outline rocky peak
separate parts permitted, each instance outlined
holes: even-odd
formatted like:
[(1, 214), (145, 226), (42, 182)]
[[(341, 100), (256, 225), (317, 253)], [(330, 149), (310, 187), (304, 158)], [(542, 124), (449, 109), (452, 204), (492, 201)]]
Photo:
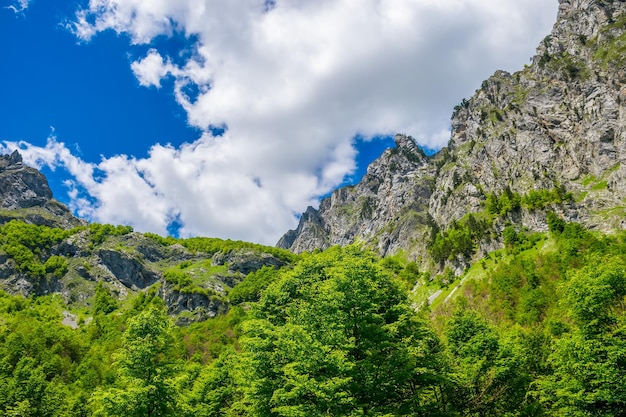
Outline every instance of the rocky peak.
[(31, 223), (63, 227), (72, 227), (83, 223), (73, 216), (67, 207), (54, 200), (46, 177), (36, 169), (25, 165), (20, 154), (17, 150), (9, 154), (0, 156), (0, 209), (5, 210), (0, 213), (0, 224), (15, 218), (21, 219)]
[(8, 209), (16, 209), (33, 207), (42, 205), (52, 198), (52, 194), (45, 176), (35, 169), (23, 165), (22, 161), (22, 157), (18, 151), (15, 151), (11, 154), (0, 157), (0, 207)]
[(394, 137), (394, 141), (396, 145), (396, 149), (414, 154), (417, 156), (425, 159), (426, 155), (424, 153), (417, 145), (413, 138), (409, 136), (401, 134), (399, 134)]
[[(426, 157), (410, 137), (396, 135), (396, 147), (385, 151), (381, 157), (372, 163), (362, 181), (355, 186), (335, 191), (330, 198), (322, 200), (313, 223), (304, 215), (297, 230), (288, 232), (289, 239), (281, 241), (281, 246), (299, 251), (361, 241), (375, 248), (383, 255), (401, 249), (415, 260), (427, 255), (428, 236), (450, 227), (469, 213), (483, 212), (488, 195), (506, 192), (522, 195), (537, 190), (565, 189), (574, 195), (573, 201), (540, 209), (526, 209), (503, 220), (534, 230), (546, 230), (545, 210), (555, 211), (568, 220), (580, 221), (587, 227), (609, 230), (622, 225), (626, 211), (623, 204), (626, 198), (626, 54), (626, 0), (560, 0), (558, 19), (551, 34), (542, 41), (531, 64), (515, 74), (497, 70), (472, 96), (455, 107), (451, 122), (452, 131), (449, 146), (432, 157)], [(314, 239), (308, 232), (315, 230)]]
[(432, 184), (435, 173), (429, 159), (410, 136), (396, 135), (395, 139), (396, 147), (385, 151), (382, 156), (370, 164), (366, 173), (359, 184), (334, 191), (331, 196), (321, 201), (319, 210), (309, 207), (306, 212), (302, 215), (297, 229), (287, 232), (276, 245), (298, 252), (308, 251), (318, 248), (324, 249), (334, 244), (348, 244), (364, 238), (369, 241), (376, 238), (380, 252), (387, 253), (398, 249), (397, 230), (381, 231), (385, 226), (397, 221), (408, 225), (427, 221), (425, 217), (416, 214), (427, 207), (432, 188)]
[(9, 169), (17, 169), (22, 168), (22, 156), (16, 149), (13, 153), (5, 155), (0, 156), (0, 172)]

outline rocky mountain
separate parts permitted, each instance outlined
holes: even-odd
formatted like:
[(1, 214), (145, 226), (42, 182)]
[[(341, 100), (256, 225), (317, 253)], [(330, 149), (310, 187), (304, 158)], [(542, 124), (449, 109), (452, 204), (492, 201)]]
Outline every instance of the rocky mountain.
[(288, 252), (253, 244), (206, 238), (177, 239), (133, 232), (131, 227), (94, 224), (90, 224), (73, 216), (68, 208), (54, 199), (45, 176), (37, 170), (23, 164), (21, 155), (16, 151), (11, 154), (0, 156), (0, 289), (13, 294), (31, 295), (60, 294), (70, 306), (92, 306), (96, 288), (100, 282), (120, 303), (142, 292), (155, 295), (163, 300), (170, 314), (178, 317), (178, 323), (184, 324), (208, 318), (228, 310), (230, 303), (227, 293), (248, 276), (264, 268), (277, 269), (289, 263), (293, 255)]
[(178, 322), (182, 324), (205, 319), (227, 311), (230, 305), (229, 292), (247, 277), (267, 268), (274, 270), (289, 264), (293, 256), (289, 252), (259, 245), (208, 238), (177, 239), (133, 232), (131, 227), (94, 224), (67, 229), (24, 223), (20, 218), (0, 226), (0, 289), (12, 294), (33, 295), (60, 294), (67, 304), (77, 307), (91, 306), (97, 285), (101, 283), (118, 302), (132, 299), (141, 292), (163, 299), (170, 314), (178, 317)]
[(83, 224), (84, 222), (75, 217), (66, 206), (53, 199), (47, 180), (39, 171), (23, 164), (21, 155), (15, 150), (12, 154), (0, 156), (0, 223), (4, 223), (12, 219), (21, 219), (28, 223), (65, 228), (69, 228)]
[[(543, 40), (530, 64), (514, 74), (498, 71), (481, 85), (474, 96), (455, 107), (451, 122), (451, 138), (448, 145), (432, 157), (427, 157), (408, 136), (396, 135), (396, 147), (388, 150), (369, 166), (367, 173), (359, 184), (337, 190), (321, 202), (319, 209), (309, 207), (301, 218), (297, 229), (290, 231), (280, 239), (277, 246), (299, 252), (356, 242), (362, 242), (377, 249), (382, 255), (404, 251), (410, 258), (432, 266), (434, 261), (446, 260), (461, 266), (475, 252), (483, 253), (500, 246), (499, 233), (508, 225), (540, 231), (547, 230), (546, 212), (554, 212), (567, 221), (578, 221), (590, 228), (606, 231), (625, 227), (626, 203), (626, 128), (626, 2), (603, 0), (560, 0), (558, 17), (551, 34)], [(439, 239), (444, 247), (446, 234), (454, 229), (462, 234), (464, 227), (479, 238), (480, 244), (473, 251), (444, 251), (444, 256), (433, 256), (432, 245)]]
[[(551, 34), (544, 39), (531, 63), (517, 73), (495, 72), (472, 97), (456, 106), (452, 115), (450, 144), (434, 155), (428, 157), (408, 135), (396, 135), (396, 144), (370, 165), (359, 184), (336, 190), (315, 209), (309, 206), (296, 230), (286, 232), (277, 245), (296, 253), (359, 242), (376, 249), (381, 255), (403, 253), (423, 271), (439, 272), (447, 265), (459, 272), (475, 258), (503, 246), (504, 236), (524, 230), (546, 231), (550, 215), (604, 231), (626, 227), (626, 167), (623, 163), (626, 156), (626, 1), (560, 0), (559, 16)], [(211, 317), (229, 307), (232, 290), (249, 276), (252, 283), (264, 282), (263, 271), (289, 266), (294, 254), (280, 249), (208, 238), (176, 239), (132, 232), (128, 227), (88, 224), (74, 217), (69, 209), (55, 200), (42, 173), (24, 165), (18, 152), (0, 157), (0, 288), (12, 293), (31, 294), (60, 293), (70, 304), (89, 305), (99, 282), (120, 299), (145, 291), (161, 298), (182, 323)]]

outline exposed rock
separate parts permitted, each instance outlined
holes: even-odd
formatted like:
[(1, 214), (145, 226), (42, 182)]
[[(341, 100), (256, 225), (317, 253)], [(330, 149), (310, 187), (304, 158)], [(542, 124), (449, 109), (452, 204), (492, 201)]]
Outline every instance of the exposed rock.
[[(396, 135), (396, 147), (387, 151), (371, 165), (359, 184), (337, 190), (321, 201), (319, 210), (309, 207), (295, 230), (290, 231), (278, 242), (278, 246), (299, 252), (362, 241), (384, 255), (402, 250), (417, 261), (428, 256), (426, 249), (431, 231), (444, 230), (467, 214), (484, 210), (486, 195), (510, 190), (522, 194), (538, 189), (551, 189), (559, 184), (574, 194), (576, 203), (548, 207), (567, 220), (580, 222), (589, 227), (606, 231), (624, 227), (626, 187), (626, 57), (623, 53), (623, 39), (626, 34), (626, 1), (561, 0), (557, 21), (551, 34), (544, 39), (530, 65), (515, 74), (498, 71), (484, 83), (474, 96), (455, 107), (451, 122), (452, 130), (449, 146), (430, 158), (426, 157), (409, 137)], [(533, 230), (546, 231), (545, 211), (524, 211), (506, 219)], [(494, 242), (482, 242), (480, 249), (494, 249)]]
[(52, 198), (52, 194), (45, 176), (35, 169), (23, 164), (22, 157), (16, 149), (12, 154), (0, 156), (0, 223), (5, 223), (16, 218), (35, 224), (56, 227), (71, 228), (85, 223), (72, 215), (68, 208)]
[(182, 292), (173, 290), (167, 283), (164, 283), (159, 290), (159, 295), (165, 302), (168, 307), (168, 313), (171, 315), (179, 315), (184, 312), (188, 312), (186, 315), (179, 317), (177, 324), (182, 325), (187, 325), (195, 321), (199, 321), (214, 317), (218, 314), (225, 313), (228, 309), (228, 304), (219, 297), (196, 292)]
[(17, 209), (43, 205), (52, 198), (52, 193), (48, 185), (46, 178), (38, 170), (24, 166), (22, 162), (22, 158), (18, 151), (15, 151), (11, 154), (0, 157), (0, 207), (7, 209)]
[(127, 287), (134, 290), (143, 289), (155, 283), (161, 277), (153, 271), (148, 269), (137, 259), (121, 251), (107, 250), (103, 249), (97, 251), (97, 256), (101, 259), (102, 265), (108, 269), (114, 277)]
[(244, 275), (254, 272), (260, 269), (264, 266), (279, 268), (285, 264), (285, 262), (268, 253), (261, 253), (257, 251), (247, 250), (243, 249), (226, 252), (218, 252), (213, 255), (212, 261), (214, 265), (228, 265), (229, 272), (240, 273)]
[(429, 221), (426, 211), (434, 183), (436, 168), (411, 138), (404, 135), (397, 135), (395, 139), (396, 147), (385, 151), (382, 156), (371, 164), (361, 182), (355, 186), (342, 188), (333, 192), (331, 196), (321, 201), (319, 210), (309, 207), (302, 216), (297, 229), (289, 232), (279, 241), (278, 246), (289, 249), (297, 253), (317, 248), (324, 249), (337, 244), (343, 245), (358, 241), (372, 242), (383, 255), (398, 249), (397, 242), (415, 242), (420, 240)]
[(79, 327), (78, 320), (78, 316), (73, 314), (68, 311), (64, 310), (66, 311), (63, 311), (63, 315), (62, 324), (66, 326), (73, 328), (71, 329), (76, 329)]

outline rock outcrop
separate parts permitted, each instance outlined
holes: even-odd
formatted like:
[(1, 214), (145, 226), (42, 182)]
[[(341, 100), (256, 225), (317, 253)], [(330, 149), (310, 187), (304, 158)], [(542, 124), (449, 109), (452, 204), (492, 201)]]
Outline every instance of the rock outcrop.
[(20, 219), (30, 223), (55, 227), (70, 228), (84, 223), (75, 217), (66, 206), (53, 199), (47, 180), (39, 171), (23, 164), (22, 157), (18, 151), (14, 151), (12, 154), (0, 156), (0, 224), (15, 219)]
[(309, 207), (300, 220), (298, 229), (288, 232), (278, 243), (279, 247), (288, 248), (296, 252), (308, 251), (317, 248), (324, 249), (333, 245), (345, 245), (357, 241), (364, 241), (375, 245), (383, 255), (401, 249), (402, 245), (420, 241), (425, 230), (430, 221), (427, 209), (435, 181), (436, 167), (411, 138), (403, 135), (396, 135), (396, 148), (386, 150), (382, 156), (371, 164), (361, 182), (357, 185), (336, 190), (329, 198), (322, 200), (319, 210)]
[[(582, 222), (585, 226), (607, 231), (622, 227), (626, 216), (626, 83), (626, 1), (560, 0), (558, 18), (551, 34), (544, 39), (530, 65), (515, 74), (499, 71), (483, 83), (474, 96), (455, 107), (451, 124), (451, 138), (448, 146), (432, 157), (426, 157), (409, 137), (397, 135), (396, 148), (388, 150), (368, 168), (367, 173), (358, 185), (337, 190), (320, 203), (319, 209), (309, 208), (302, 217), (297, 229), (289, 232), (278, 242), (278, 246), (299, 252), (362, 241), (384, 255), (402, 250), (416, 261), (427, 256), (426, 246), (437, 231), (446, 229), (468, 214), (484, 211), (487, 195), (508, 192), (524, 195), (534, 190), (549, 190), (559, 187), (573, 194), (574, 200), (548, 206), (567, 220)], [(506, 220), (533, 230), (546, 230), (545, 211), (524, 209), (519, 213), (511, 214)]]

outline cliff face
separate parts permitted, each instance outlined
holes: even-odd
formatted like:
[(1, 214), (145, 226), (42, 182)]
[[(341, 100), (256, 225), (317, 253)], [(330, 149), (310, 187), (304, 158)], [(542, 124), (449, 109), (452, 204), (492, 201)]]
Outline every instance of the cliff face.
[(300, 252), (319, 248), (323, 249), (337, 244), (344, 245), (357, 241), (363, 241), (371, 243), (379, 249), (382, 254), (393, 252), (415, 242), (420, 242), (428, 231), (427, 225), (432, 221), (427, 211), (435, 182), (436, 167), (411, 138), (398, 134), (395, 139), (396, 147), (385, 151), (382, 156), (371, 164), (361, 182), (354, 186), (337, 190), (328, 198), (322, 200), (319, 210), (309, 207), (301, 218), (298, 229), (287, 233), (279, 242), (278, 246)]
[(0, 156), (0, 224), (15, 219), (20, 219), (33, 224), (65, 228), (70, 228), (85, 223), (72, 215), (68, 208), (52, 198), (52, 194), (45, 176), (35, 169), (24, 165), (21, 156), (17, 150), (11, 154)]
[[(551, 34), (544, 39), (530, 65), (515, 74), (498, 71), (477, 90), (474, 96), (455, 107), (451, 123), (451, 138), (448, 146), (431, 158), (424, 156), (409, 137), (396, 136), (396, 149), (388, 150), (369, 167), (367, 174), (357, 186), (338, 190), (321, 202), (319, 210), (309, 208), (301, 220), (297, 230), (288, 232), (277, 245), (297, 252), (353, 242), (364, 242), (385, 254), (403, 249), (415, 260), (425, 255), (429, 236), (446, 229), (467, 214), (484, 211), (488, 195), (509, 192), (523, 195), (533, 190), (567, 189), (575, 199), (546, 207), (568, 220), (583, 222), (584, 226), (605, 230), (622, 227), (625, 212), (626, 184), (626, 131), (626, 3), (622, 1), (560, 0), (558, 19)], [(523, 209), (504, 220), (535, 230), (546, 230), (545, 211)]]

